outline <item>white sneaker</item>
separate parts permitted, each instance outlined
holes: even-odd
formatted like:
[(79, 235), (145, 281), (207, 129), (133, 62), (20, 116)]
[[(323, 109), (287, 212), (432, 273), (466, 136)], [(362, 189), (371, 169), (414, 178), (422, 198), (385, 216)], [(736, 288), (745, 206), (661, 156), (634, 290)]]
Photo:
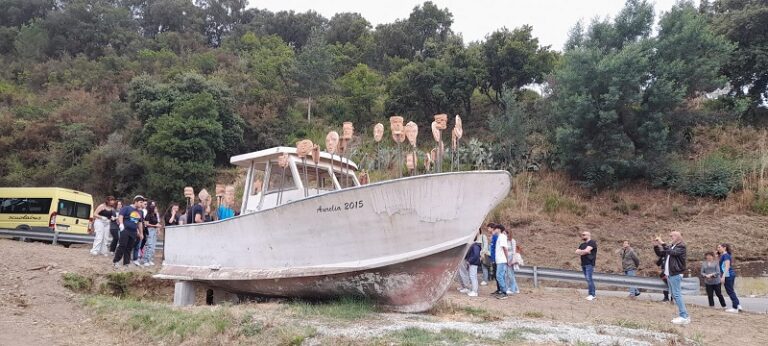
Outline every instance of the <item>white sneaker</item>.
[(147, 267), (151, 266), (152, 265), (148, 262), (146, 262), (141, 265)]
[(739, 305), (738, 304), (737, 309), (739, 312), (743, 311), (743, 309), (741, 305)]
[(686, 325), (690, 323), (690, 318), (675, 317), (671, 322), (672, 323), (678, 325)]
[(113, 263), (113, 266), (116, 268), (120, 268), (122, 265), (121, 266), (120, 262), (117, 262)]
[(152, 261), (150, 261), (149, 264), (149, 266), (155, 266), (155, 263)]
[(591, 295), (590, 295), (585, 298), (585, 299), (589, 301), (592, 301), (596, 299), (596, 297)]
[(482, 286), (486, 286), (487, 284), (487, 282), (485, 281), (483, 281), (479, 284)]
[(470, 297), (477, 297), (478, 295), (478, 293), (476, 292), (471, 291), (466, 294)]
[(513, 291), (509, 290), (508, 291), (507, 289), (506, 294), (509, 295), (513, 294)]
[(95, 256), (99, 255), (97, 254), (99, 253), (91, 251), (90, 254), (90, 255)]
[(461, 293), (467, 293), (471, 290), (464, 288), (460, 288), (459, 291)]
[(105, 257), (109, 257), (111, 255), (108, 253), (103, 253), (102, 255)]
[(739, 311), (738, 309), (730, 308), (729, 308), (725, 310), (725, 312), (732, 313), (738, 313)]
[(134, 260), (132, 263), (136, 266), (141, 266), (141, 264), (138, 260)]

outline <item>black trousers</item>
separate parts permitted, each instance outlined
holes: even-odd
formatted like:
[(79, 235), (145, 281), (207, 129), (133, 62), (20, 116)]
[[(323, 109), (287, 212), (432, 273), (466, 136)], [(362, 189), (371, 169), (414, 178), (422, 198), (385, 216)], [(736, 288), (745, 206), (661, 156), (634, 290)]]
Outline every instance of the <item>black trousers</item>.
[(128, 265), (130, 262), (135, 242), (137, 238), (137, 233), (134, 231), (125, 230), (120, 233), (119, 240), (117, 248), (115, 252), (115, 256), (112, 263), (118, 263), (122, 259), (124, 265)]
[(119, 229), (117, 228), (110, 228), (110, 233), (112, 237), (112, 240), (109, 246), (109, 251), (115, 253), (119, 238)]
[(716, 295), (722, 308), (727, 306), (723, 295), (721, 289), (721, 284), (711, 285), (706, 283), (706, 291), (710, 308), (715, 306), (715, 304), (713, 295)]

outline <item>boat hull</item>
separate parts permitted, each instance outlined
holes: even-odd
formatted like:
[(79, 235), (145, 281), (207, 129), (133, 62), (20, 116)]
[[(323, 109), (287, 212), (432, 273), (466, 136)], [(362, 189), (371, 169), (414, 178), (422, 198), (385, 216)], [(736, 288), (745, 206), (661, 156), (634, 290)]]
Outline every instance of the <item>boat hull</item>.
[(230, 292), (246, 292), (251, 295), (271, 297), (286, 297), (310, 299), (332, 299), (344, 297), (361, 297), (375, 302), (377, 306), (386, 310), (400, 312), (421, 312), (429, 309), (442, 297), (453, 281), (459, 263), (466, 251), (467, 246), (463, 245), (455, 248), (413, 260), (362, 271), (357, 271), (328, 275), (256, 280), (227, 280), (201, 281), (202, 284), (214, 289), (219, 289)]
[(349, 295), (367, 297), (396, 311), (426, 311), (445, 293), (469, 244), (474, 238), (488, 212), (507, 196), (511, 182), (506, 171), (483, 171), (435, 174), (405, 178), (331, 192), (218, 222), (171, 227), (166, 230), (164, 261), (158, 278), (195, 282), (234, 293), (307, 298), (330, 298)]

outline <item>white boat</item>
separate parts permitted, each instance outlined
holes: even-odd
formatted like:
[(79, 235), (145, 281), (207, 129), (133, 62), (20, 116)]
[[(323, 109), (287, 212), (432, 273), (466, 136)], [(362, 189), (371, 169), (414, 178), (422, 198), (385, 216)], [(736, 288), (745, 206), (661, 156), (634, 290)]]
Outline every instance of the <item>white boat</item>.
[[(247, 168), (247, 179), (243, 196), (242, 214), (230, 219), (208, 223), (168, 227), (165, 234), (163, 266), (157, 278), (177, 280), (175, 304), (183, 305), (193, 302), (194, 286), (202, 286), (226, 294), (322, 299), (349, 296), (365, 297), (388, 309), (405, 312), (426, 311), (441, 298), (450, 285), (459, 264), (487, 214), (507, 195), (511, 185), (510, 176), (506, 171), (473, 171), (418, 175), (360, 186), (355, 173), (357, 166), (348, 160), (323, 152), (317, 165), (309, 158), (302, 160), (296, 156), (296, 148), (278, 147), (230, 158), (233, 164)], [(277, 158), (288, 153), (288, 168), (279, 168)]]

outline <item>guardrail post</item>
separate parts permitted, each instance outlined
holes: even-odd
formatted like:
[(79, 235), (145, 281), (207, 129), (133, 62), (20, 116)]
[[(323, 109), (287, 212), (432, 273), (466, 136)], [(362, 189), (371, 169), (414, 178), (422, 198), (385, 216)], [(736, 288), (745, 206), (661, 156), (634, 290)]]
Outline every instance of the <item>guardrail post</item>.
[(534, 288), (538, 288), (539, 287), (538, 276), (538, 268), (537, 266), (533, 266), (533, 278)]
[(58, 238), (59, 234), (57, 229), (54, 226), (54, 234), (52, 243), (53, 245), (57, 245)]

